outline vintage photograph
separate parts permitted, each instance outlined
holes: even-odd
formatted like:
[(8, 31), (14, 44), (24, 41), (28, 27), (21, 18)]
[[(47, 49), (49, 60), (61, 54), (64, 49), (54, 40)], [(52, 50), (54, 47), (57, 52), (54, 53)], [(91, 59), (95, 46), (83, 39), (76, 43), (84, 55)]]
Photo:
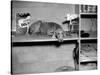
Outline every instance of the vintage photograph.
[(97, 6), (91, 5), (83, 5), (73, 4), (55, 3), (43, 2), (25, 1), (11, 1), (11, 74), (15, 75), (18, 74), (28, 74), (41, 73), (60, 72), (74, 71), (87, 70), (93, 70), (97, 69), (97, 21)]

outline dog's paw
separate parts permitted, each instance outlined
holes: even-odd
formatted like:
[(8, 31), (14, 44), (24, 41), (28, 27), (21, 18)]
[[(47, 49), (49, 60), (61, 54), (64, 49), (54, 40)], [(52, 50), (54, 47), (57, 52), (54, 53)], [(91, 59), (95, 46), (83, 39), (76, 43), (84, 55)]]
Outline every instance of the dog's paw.
[(54, 40), (56, 38), (54, 34), (52, 37)]

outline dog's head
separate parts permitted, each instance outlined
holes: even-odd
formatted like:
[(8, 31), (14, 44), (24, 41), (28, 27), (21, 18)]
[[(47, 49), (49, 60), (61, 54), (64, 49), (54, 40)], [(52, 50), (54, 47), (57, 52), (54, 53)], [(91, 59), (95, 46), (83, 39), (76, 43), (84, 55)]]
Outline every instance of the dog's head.
[(64, 31), (61, 29), (57, 29), (55, 32), (55, 36), (58, 40), (59, 42), (63, 42), (64, 35)]

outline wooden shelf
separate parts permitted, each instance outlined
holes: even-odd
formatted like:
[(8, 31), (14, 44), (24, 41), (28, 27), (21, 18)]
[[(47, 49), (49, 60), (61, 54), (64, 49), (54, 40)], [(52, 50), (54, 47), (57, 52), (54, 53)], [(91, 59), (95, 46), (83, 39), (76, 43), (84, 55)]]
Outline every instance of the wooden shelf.
[(80, 62), (86, 62), (97, 61), (97, 56), (88, 56), (88, 57), (80, 53)]
[(81, 18), (97, 18), (97, 14), (95, 13), (82, 13), (80, 14)]
[(80, 40), (97, 40), (97, 38), (93, 37), (95, 38), (80, 38)]
[(97, 13), (80, 13), (80, 15), (97, 15)]
[[(22, 36), (16, 36), (14, 37), (13, 35), (12, 40), (12, 42), (43, 42), (54, 41), (58, 41), (58, 39), (46, 36), (40, 36), (42, 35), (37, 36), (35, 35), (33, 36), (26, 35)], [(77, 35), (75, 34), (71, 36), (67, 36), (63, 38), (64, 41), (69, 40), (78, 40), (79, 39)]]
[(90, 58), (80, 59), (80, 62), (88, 62), (97, 61), (97, 57), (93, 57), (92, 59), (92, 57)]
[(16, 47), (22, 46), (20, 47), (27, 46), (38, 46), (36, 45), (40, 46), (38, 45), (42, 46), (43, 44), (43, 46), (50, 45), (60, 46), (62, 44), (76, 44), (78, 40), (78, 38), (66, 38), (62, 40), (64, 41), (63, 42), (59, 42), (58, 39), (32, 39), (34, 40), (30, 39), (29, 41), (29, 39), (27, 40), (23, 39), (25, 40), (19, 40), (15, 41), (17, 40), (13, 41), (12, 40), (11, 46)]
[(80, 13), (81, 18), (97, 18), (97, 13)]
[[(14, 40), (11, 42), (40, 42), (53, 41), (58, 41), (58, 39), (22, 39), (20, 40)], [(67, 38), (63, 39), (64, 41), (71, 40), (78, 40), (78, 38)]]

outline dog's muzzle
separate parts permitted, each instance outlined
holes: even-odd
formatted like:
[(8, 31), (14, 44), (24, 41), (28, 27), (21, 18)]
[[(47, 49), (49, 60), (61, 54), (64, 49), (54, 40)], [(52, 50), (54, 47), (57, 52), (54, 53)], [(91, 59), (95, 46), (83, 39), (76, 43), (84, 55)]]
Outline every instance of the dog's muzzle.
[(56, 33), (55, 31), (55, 36), (58, 40), (59, 42), (63, 42), (64, 34), (64, 32), (62, 31), (57, 31)]

